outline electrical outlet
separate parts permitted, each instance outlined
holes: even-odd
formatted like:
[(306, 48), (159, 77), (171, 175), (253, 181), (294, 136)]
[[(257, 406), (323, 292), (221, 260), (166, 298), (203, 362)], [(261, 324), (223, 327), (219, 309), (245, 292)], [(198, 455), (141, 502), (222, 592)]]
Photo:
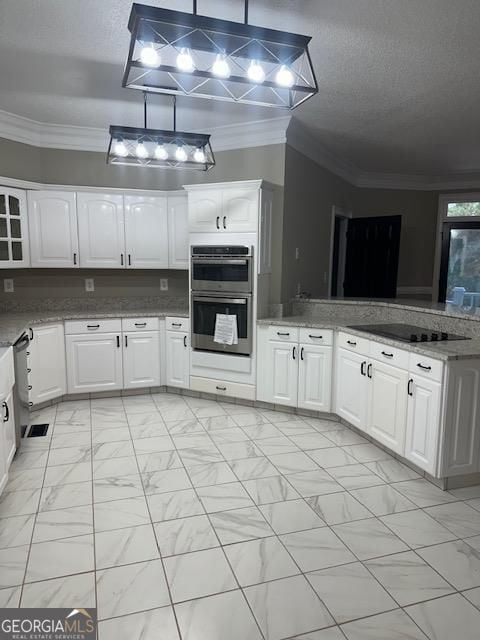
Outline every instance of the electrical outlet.
[(295, 250), (295, 260), (299, 260), (300, 256), (300, 249), (297, 247)]
[(163, 291), (168, 291), (168, 279), (166, 278), (161, 278), (160, 281), (160, 290)]
[(14, 283), (13, 279), (4, 279), (4, 292), (11, 293), (9, 292), (14, 292)]
[(94, 279), (92, 278), (88, 278), (86, 279), (85, 280), (85, 290), (88, 292), (93, 292), (95, 289), (94, 283)]

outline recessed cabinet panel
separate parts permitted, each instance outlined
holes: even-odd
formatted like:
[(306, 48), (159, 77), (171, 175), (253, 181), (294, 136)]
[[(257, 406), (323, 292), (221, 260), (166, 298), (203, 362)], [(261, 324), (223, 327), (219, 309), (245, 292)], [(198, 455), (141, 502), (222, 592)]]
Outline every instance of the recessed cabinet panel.
[(79, 266), (76, 200), (76, 194), (72, 192), (46, 191), (28, 191), (28, 212), (30, 236), (31, 260), (31, 267), (52, 268), (70, 268)]
[(259, 199), (260, 192), (256, 189), (241, 188), (223, 189), (221, 228), (226, 231), (233, 232), (257, 232), (258, 225)]
[(30, 330), (33, 337), (28, 348), (28, 367), (30, 371), (28, 375), (28, 381), (31, 388), (29, 392), (29, 401), (35, 405), (61, 396), (66, 393), (66, 370), (64, 336), (64, 328), (63, 324), (53, 324), (39, 325)]
[(86, 193), (77, 193), (77, 200), (80, 260), (80, 267), (97, 268), (121, 268), (125, 266), (125, 245), (123, 199), (122, 195)]
[(354, 426), (365, 431), (367, 421), (368, 399), (368, 377), (361, 372), (366, 372), (367, 358), (360, 354), (355, 353), (343, 348), (338, 348), (336, 360), (336, 386), (335, 391), (336, 405), (335, 412), (341, 417), (348, 421)]
[(127, 333), (123, 334), (123, 364), (124, 388), (133, 388), (154, 387), (160, 385), (160, 352), (159, 331), (148, 332), (139, 331), (137, 332)]
[(332, 348), (327, 346), (300, 345), (300, 354), (298, 388), (298, 407), (316, 411), (327, 412), (331, 412), (331, 387), (332, 365)]
[(370, 407), (368, 425), (368, 430), (371, 436), (397, 453), (403, 455), (405, 438), (407, 399), (407, 389), (408, 375), (407, 371), (379, 362), (374, 361), (371, 367), (370, 392)]
[(125, 198), (125, 226), (126, 248), (126, 268), (137, 268), (160, 269), (169, 268), (168, 252), (167, 197), (132, 196), (128, 195)]
[(220, 231), (222, 227), (222, 194), (221, 190), (208, 189), (204, 192), (190, 192), (188, 195), (188, 206), (189, 226), (190, 232), (211, 232)]
[(298, 345), (273, 341), (269, 341), (267, 345), (266, 362), (263, 364), (269, 368), (266, 376), (267, 394), (271, 403), (280, 404), (291, 406), (296, 406), (297, 402), (298, 370), (298, 362), (299, 352)]
[(94, 335), (67, 335), (66, 337), (68, 393), (76, 393), (102, 391), (121, 389), (123, 384), (121, 339), (121, 334), (98, 334)]
[(179, 269), (188, 270), (189, 266), (189, 237), (188, 214), (188, 207), (187, 195), (168, 196), (168, 225), (169, 247), (169, 269)]
[(190, 351), (188, 336), (180, 332), (170, 331), (166, 331), (166, 384), (169, 386), (184, 388), (189, 388)]
[(407, 423), (407, 428), (405, 450), (405, 457), (432, 475), (436, 475), (437, 451), (440, 427), (441, 391), (441, 385), (437, 382), (426, 379), (416, 375), (411, 375), (410, 390), (411, 394), (408, 398)]

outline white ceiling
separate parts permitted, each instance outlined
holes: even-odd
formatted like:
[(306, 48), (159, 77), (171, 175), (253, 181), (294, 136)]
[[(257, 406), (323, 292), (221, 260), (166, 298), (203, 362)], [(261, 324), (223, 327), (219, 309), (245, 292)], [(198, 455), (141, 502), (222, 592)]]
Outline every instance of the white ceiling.
[[(312, 35), (311, 51), (320, 93), (292, 113), (326, 149), (364, 172), (433, 175), (449, 175), (480, 172), (480, 37), (480, 2), (475, 0), (250, 0), (250, 23)], [(111, 124), (142, 126), (141, 93), (120, 87), (129, 38), (127, 25), (132, 0), (0, 0), (0, 109), (46, 123), (106, 128)], [(206, 100), (179, 98), (178, 128), (205, 130), (218, 126), (282, 116), (286, 112)], [(243, 0), (198, 0), (198, 13), (241, 21), (243, 17)], [(170, 126), (169, 100), (152, 96), (150, 126)], [(146, 0), (147, 4), (191, 12), (192, 0)]]

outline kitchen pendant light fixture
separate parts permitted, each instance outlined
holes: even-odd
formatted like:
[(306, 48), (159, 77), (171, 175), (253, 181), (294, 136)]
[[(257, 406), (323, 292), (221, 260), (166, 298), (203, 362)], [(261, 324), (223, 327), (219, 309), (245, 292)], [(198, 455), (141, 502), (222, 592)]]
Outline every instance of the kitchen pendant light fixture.
[(197, 0), (193, 0), (193, 14), (133, 3), (128, 26), (131, 38), (122, 86), (150, 92), (198, 97), (289, 109), (293, 109), (318, 92), (318, 88), (308, 48), (311, 37), (255, 26), (248, 24), (248, 0), (245, 0), (244, 24), (197, 15)]
[(187, 168), (206, 171), (215, 165), (215, 158), (211, 147), (209, 134), (176, 131), (176, 96), (173, 97), (173, 130), (164, 130), (147, 128), (147, 94), (144, 92), (144, 128), (111, 125), (109, 129), (110, 139), (107, 154), (107, 164), (160, 168), (181, 169)]

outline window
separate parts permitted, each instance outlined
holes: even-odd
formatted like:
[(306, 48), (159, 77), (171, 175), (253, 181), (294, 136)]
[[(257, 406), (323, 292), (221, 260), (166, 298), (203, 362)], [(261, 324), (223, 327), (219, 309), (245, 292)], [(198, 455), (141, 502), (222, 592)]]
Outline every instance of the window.
[(461, 217), (480, 216), (480, 201), (475, 202), (449, 202), (447, 205), (447, 217)]

